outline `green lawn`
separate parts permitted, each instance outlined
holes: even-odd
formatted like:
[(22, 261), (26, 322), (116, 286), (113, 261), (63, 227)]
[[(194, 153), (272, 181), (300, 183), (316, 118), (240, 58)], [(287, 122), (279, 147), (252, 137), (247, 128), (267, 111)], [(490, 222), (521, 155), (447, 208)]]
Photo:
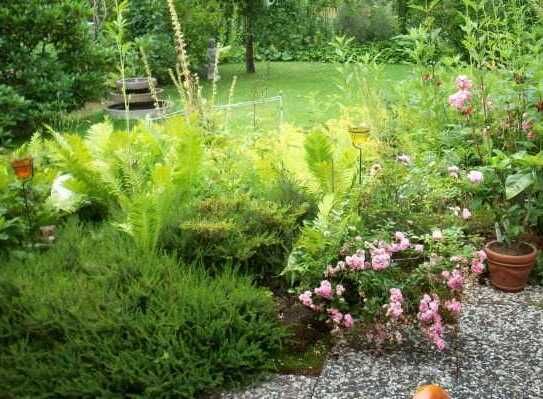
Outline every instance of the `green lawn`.
[[(256, 74), (245, 74), (244, 65), (238, 64), (224, 65), (220, 67), (221, 79), (218, 84), (216, 104), (224, 104), (228, 102), (228, 95), (234, 75), (238, 77), (234, 98), (234, 103), (253, 100), (262, 96), (269, 97), (282, 94), (284, 99), (284, 121), (303, 127), (308, 127), (337, 116), (339, 108), (335, 99), (339, 91), (336, 85), (339, 75), (334, 65), (330, 64), (294, 62), (290, 63), (258, 63)], [(58, 129), (83, 133), (92, 124), (104, 120), (104, 115), (97, 103), (96, 105), (74, 115)], [(267, 105), (256, 108), (257, 128), (269, 128), (277, 125), (279, 112), (277, 105)], [(232, 112), (231, 119), (232, 128), (253, 128), (253, 107), (239, 108)], [(385, 65), (383, 71), (389, 82), (407, 79), (412, 68), (404, 65)], [(169, 85), (165, 90), (165, 97), (175, 102), (178, 110), (178, 97), (175, 87)], [(211, 92), (209, 83), (203, 82), (203, 95), (208, 98)], [(115, 122), (120, 128), (124, 122)]]

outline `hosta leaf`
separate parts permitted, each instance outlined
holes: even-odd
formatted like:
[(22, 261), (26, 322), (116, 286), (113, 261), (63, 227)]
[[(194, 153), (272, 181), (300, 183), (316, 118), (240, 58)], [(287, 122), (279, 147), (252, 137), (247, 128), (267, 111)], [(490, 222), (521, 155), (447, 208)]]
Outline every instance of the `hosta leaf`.
[(524, 191), (535, 182), (531, 174), (514, 174), (516, 175), (511, 175), (507, 177), (506, 184), (506, 197), (508, 200), (515, 197)]

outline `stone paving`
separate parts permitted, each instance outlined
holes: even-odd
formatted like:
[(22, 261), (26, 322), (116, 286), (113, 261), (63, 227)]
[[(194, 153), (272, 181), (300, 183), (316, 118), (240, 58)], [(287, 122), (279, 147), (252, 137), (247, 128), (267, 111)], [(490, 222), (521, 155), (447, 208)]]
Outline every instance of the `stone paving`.
[(224, 394), (225, 399), (408, 399), (419, 384), (436, 383), (448, 388), (453, 399), (543, 399), (543, 288), (530, 287), (520, 294), (509, 294), (498, 292), (489, 287), (479, 286), (473, 288), (470, 298), (463, 311), (458, 347), (462, 349), (458, 352), (440, 353), (426, 346), (383, 353), (369, 350), (357, 351), (353, 349), (336, 350), (337, 355), (330, 356), (320, 377), (292, 376), (284, 375), (276, 376), (264, 383), (243, 392)]

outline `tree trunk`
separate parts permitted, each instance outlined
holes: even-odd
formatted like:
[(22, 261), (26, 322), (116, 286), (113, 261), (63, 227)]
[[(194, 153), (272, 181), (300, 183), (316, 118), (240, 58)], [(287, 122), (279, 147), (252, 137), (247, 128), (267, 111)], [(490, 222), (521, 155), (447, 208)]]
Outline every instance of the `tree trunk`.
[(246, 73), (255, 73), (256, 71), (255, 61), (254, 54), (254, 37), (252, 16), (248, 16), (246, 25), (247, 29), (246, 38), (246, 49), (245, 53)]
[(408, 4), (408, 0), (397, 0), (398, 12), (398, 16), (400, 32), (403, 34), (407, 33), (407, 24)]

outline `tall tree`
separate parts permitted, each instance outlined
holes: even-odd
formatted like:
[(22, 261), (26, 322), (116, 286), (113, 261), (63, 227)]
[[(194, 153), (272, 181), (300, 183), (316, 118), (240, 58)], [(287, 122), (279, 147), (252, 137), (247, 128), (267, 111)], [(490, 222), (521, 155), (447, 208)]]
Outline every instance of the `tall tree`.
[(401, 33), (405, 34), (407, 31), (408, 9), (408, 0), (397, 0), (397, 6), (399, 25)]
[(255, 32), (254, 32), (256, 20), (263, 10), (268, 4), (269, 0), (221, 0), (227, 8), (230, 7), (236, 6), (245, 21), (245, 61), (247, 74), (256, 72), (255, 61)]

